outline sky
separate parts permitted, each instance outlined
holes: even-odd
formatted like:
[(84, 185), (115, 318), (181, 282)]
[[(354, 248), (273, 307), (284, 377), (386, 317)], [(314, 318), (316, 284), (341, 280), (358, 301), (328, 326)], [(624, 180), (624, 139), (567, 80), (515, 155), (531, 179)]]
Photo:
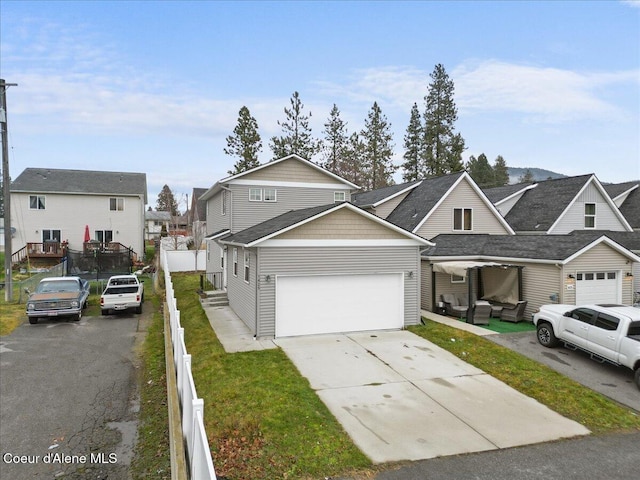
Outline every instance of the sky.
[[(360, 131), (375, 101), (392, 127), (395, 164), (401, 164), (404, 139), (413, 103), (422, 111), (434, 65), (442, 63), (455, 86), (454, 100), (459, 111), (456, 129), (466, 141), (463, 162), (484, 152), (491, 164), (501, 154), (509, 167), (543, 168), (567, 175), (594, 173), (603, 184), (640, 179), (640, 0), (616, 1), (277, 1), (29, 1), (1, 0), (0, 5), (0, 78), (19, 85), (7, 89), (10, 177), (15, 178), (27, 167), (146, 172), (149, 205), (153, 207), (164, 184), (169, 186), (184, 211), (194, 188), (207, 188), (228, 175), (236, 160), (222, 151), (238, 120), (239, 108), (246, 106), (257, 121), (264, 148), (258, 158), (264, 163), (272, 158), (268, 140), (278, 134), (293, 92), (298, 91), (315, 136), (320, 138), (333, 104), (337, 105), (349, 133)], [(401, 183), (401, 169), (394, 178)]]

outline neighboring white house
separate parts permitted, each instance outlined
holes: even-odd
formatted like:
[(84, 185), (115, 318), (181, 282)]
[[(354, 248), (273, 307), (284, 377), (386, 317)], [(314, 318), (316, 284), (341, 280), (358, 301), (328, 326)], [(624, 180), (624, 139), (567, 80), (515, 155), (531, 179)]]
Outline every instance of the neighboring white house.
[(169, 233), (171, 221), (171, 216), (170, 212), (162, 211), (155, 211), (149, 210), (145, 212), (145, 240), (153, 240), (160, 237), (163, 224), (165, 227), (165, 232)]
[(138, 256), (144, 255), (144, 219), (147, 197), (146, 174), (140, 173), (73, 170), (44, 168), (27, 168), (11, 183), (11, 224), (16, 230), (12, 245), (13, 253), (25, 248), (27, 244), (53, 246), (66, 242), (69, 249), (82, 250), (88, 230), (88, 238), (104, 244), (118, 243), (133, 250)]

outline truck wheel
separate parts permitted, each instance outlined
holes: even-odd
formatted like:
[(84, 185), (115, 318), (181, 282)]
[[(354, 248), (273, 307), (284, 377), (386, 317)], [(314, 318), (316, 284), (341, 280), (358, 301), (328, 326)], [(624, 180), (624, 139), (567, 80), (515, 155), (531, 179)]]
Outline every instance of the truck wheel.
[(638, 389), (640, 389), (640, 366), (637, 368), (636, 368), (634, 377), (635, 383)]
[(102, 315), (105, 316), (109, 315), (109, 309), (102, 309), (101, 312)]
[(29, 323), (32, 324), (37, 324), (38, 322), (38, 318), (36, 317), (29, 317)]
[(537, 338), (540, 344), (548, 348), (556, 347), (559, 343), (556, 337), (550, 324), (546, 322), (540, 322), (537, 327)]
[(135, 308), (135, 312), (138, 314), (141, 314), (142, 312), (142, 304), (141, 304)]
[(72, 316), (71, 319), (73, 321), (80, 321), (81, 317), (82, 317), (82, 313), (81, 312), (76, 315)]

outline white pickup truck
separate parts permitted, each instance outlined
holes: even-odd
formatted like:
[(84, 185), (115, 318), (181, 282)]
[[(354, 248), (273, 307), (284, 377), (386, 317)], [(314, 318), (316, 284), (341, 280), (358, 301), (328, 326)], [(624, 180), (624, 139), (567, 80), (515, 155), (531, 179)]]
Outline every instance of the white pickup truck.
[(554, 347), (561, 342), (570, 348), (578, 348), (591, 354), (594, 359), (624, 366), (634, 371), (635, 384), (640, 390), (640, 308), (620, 305), (588, 305), (582, 306), (553, 304), (541, 306), (533, 316), (533, 322), (537, 328), (537, 338), (540, 344), (546, 347)]
[(108, 315), (113, 311), (122, 311), (131, 309), (135, 309), (135, 313), (141, 313), (144, 300), (144, 284), (140, 281), (136, 275), (117, 275), (109, 278), (108, 282), (100, 298), (100, 304), (102, 315)]

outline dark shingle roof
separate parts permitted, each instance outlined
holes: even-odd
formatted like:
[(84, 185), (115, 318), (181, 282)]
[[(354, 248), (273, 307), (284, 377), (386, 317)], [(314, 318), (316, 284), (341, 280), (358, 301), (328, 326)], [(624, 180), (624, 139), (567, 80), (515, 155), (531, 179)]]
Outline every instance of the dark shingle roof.
[(129, 195), (143, 195), (145, 203), (147, 195), (146, 174), (142, 173), (96, 171), (42, 168), (27, 168), (11, 183), (11, 192), (54, 193), (80, 194)]
[(515, 193), (524, 189), (529, 186), (534, 184), (534, 182), (529, 182), (527, 183), (522, 183), (497, 187), (483, 189), (484, 193), (490, 201), (494, 204), (506, 198)]
[(621, 244), (607, 232), (598, 232), (590, 231), (577, 234), (561, 235), (496, 235), (474, 234), (441, 234), (430, 240), (437, 245), (424, 249), (421, 256), (430, 257), (487, 257), (562, 261), (566, 259), (599, 238), (604, 234), (614, 241)]
[(290, 211), (236, 233), (224, 238), (225, 243), (226, 242), (244, 245), (248, 244), (296, 224), (335, 207), (336, 203), (327, 205)]
[(410, 187), (421, 181), (419, 180), (390, 186), (366, 192), (359, 193), (352, 196), (352, 202), (356, 205), (364, 207), (373, 205)]
[(624, 202), (619, 208), (620, 211), (630, 225), (634, 230), (640, 230), (640, 188), (635, 188), (627, 197)]
[(430, 178), (423, 180), (421, 184), (412, 190), (405, 198), (391, 213), (387, 218), (388, 221), (396, 225), (409, 231), (413, 231), (419, 223), (435, 206), (443, 197), (453, 185), (465, 172), (459, 172), (453, 174)]
[(578, 193), (593, 175), (589, 174), (580, 176), (561, 178), (538, 182), (536, 187), (526, 191), (520, 199), (506, 215), (505, 218), (515, 231), (532, 231), (546, 232), (576, 197)]
[(640, 180), (631, 181), (622, 183), (614, 184), (603, 184), (603, 187), (607, 192), (612, 199), (636, 186), (640, 185)]

